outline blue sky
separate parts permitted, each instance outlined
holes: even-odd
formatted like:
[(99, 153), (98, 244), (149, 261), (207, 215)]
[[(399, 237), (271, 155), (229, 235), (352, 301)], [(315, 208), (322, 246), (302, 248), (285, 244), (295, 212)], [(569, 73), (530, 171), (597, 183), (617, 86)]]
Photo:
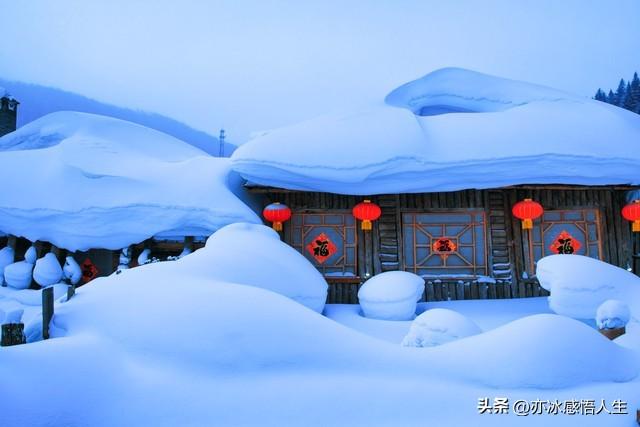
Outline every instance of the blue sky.
[(578, 0), (390, 1), (362, 0), (340, 1), (203, 1), (39, 0), (24, 1), (0, 0), (3, 30), (0, 39), (0, 77), (54, 86), (114, 104), (163, 113), (212, 133), (224, 126), (233, 141), (243, 142), (251, 132), (286, 125), (330, 111), (347, 109), (372, 99), (381, 99), (388, 91), (405, 82), (447, 65), (463, 67), (511, 78), (532, 81), (591, 97), (598, 86), (615, 86), (618, 79), (640, 70), (640, 2), (633, 0)]

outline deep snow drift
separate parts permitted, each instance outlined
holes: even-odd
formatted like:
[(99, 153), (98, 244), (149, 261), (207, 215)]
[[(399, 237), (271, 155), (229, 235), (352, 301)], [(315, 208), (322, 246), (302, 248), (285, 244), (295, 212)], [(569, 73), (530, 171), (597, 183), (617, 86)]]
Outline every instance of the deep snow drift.
[(323, 191), (345, 194), (379, 194), (384, 193), (450, 191), (469, 188), (488, 188), (527, 183), (602, 184), (639, 184), (640, 155), (634, 147), (640, 136), (640, 116), (623, 109), (542, 86), (495, 77), (463, 69), (447, 68), (436, 71), (392, 91), (383, 102), (353, 113), (329, 115), (288, 127), (264, 133), (240, 147), (232, 157), (234, 169), (253, 183), (291, 189)]
[[(52, 327), (59, 338), (0, 350), (0, 410), (7, 425), (46, 426), (55, 420), (56, 425), (126, 426), (139, 425), (210, 425), (212, 419), (218, 425), (424, 425), (425, 418), (444, 426), (444, 420), (468, 420), (477, 416), (476, 403), (480, 396), (495, 396), (495, 387), (513, 387), (510, 397), (540, 398), (540, 388), (585, 387), (551, 391), (549, 398), (570, 398), (598, 387), (598, 397), (625, 398), (635, 405), (637, 384), (630, 381), (638, 374), (638, 355), (610, 341), (579, 321), (555, 315), (529, 316), (489, 332), (432, 348), (405, 348), (359, 334), (283, 296), (257, 287), (276, 289), (284, 274), (279, 263), (263, 269), (272, 260), (263, 252), (250, 262), (263, 268), (252, 273), (227, 271), (209, 267), (221, 253), (208, 246), (180, 260), (149, 264), (96, 280), (81, 288), (72, 300), (57, 305)], [(237, 241), (249, 229), (259, 239), (271, 238), (265, 229), (231, 226), (218, 232), (234, 234)], [(512, 425), (512, 418), (474, 418), (473, 425)], [(430, 410), (421, 417), (413, 411), (398, 411), (398, 406), (419, 407), (427, 402)], [(315, 280), (310, 271), (302, 270), (287, 285)], [(326, 407), (336, 403), (335, 391), (340, 389), (339, 410), (326, 412)], [(547, 425), (565, 421), (550, 417)], [(43, 397), (34, 405), (33, 393)]]
[(542, 287), (551, 292), (548, 298), (550, 308), (556, 313), (580, 319), (595, 319), (598, 308), (601, 304), (610, 299), (620, 300), (628, 304), (633, 318), (640, 321), (640, 278), (633, 274), (623, 269), (593, 258), (579, 255), (551, 255), (541, 259), (537, 262), (536, 275)]
[(32, 241), (43, 240), (72, 251), (93, 248), (119, 249), (153, 236), (159, 237), (206, 236), (226, 224), (242, 221), (260, 223), (260, 218), (233, 193), (240, 193), (241, 178), (230, 172), (229, 159), (216, 159), (177, 139), (142, 126), (116, 119), (76, 112), (58, 112), (41, 118), (0, 139), (0, 182), (11, 183), (12, 191), (0, 192), (0, 231), (25, 237)]
[(320, 272), (297, 251), (280, 240), (280, 236), (271, 228), (262, 225), (239, 223), (226, 226), (214, 233), (207, 241), (205, 247), (185, 258), (181, 267), (197, 271), (201, 274), (227, 282), (238, 283), (264, 288), (288, 297), (317, 312), (322, 312), (326, 302), (328, 285)]

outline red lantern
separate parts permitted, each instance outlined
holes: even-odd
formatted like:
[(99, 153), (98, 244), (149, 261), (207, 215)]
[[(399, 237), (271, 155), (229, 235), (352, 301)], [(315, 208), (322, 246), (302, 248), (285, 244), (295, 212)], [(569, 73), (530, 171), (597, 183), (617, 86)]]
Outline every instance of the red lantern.
[(635, 200), (625, 206), (622, 210), (622, 216), (627, 220), (632, 222), (632, 232), (640, 232), (640, 200)]
[(357, 205), (352, 209), (353, 216), (357, 219), (363, 221), (361, 226), (362, 230), (367, 231), (372, 229), (372, 221), (376, 220), (380, 217), (381, 213), (381, 209), (377, 204), (373, 203), (369, 200), (365, 200)]
[(290, 208), (285, 205), (278, 202), (275, 202), (265, 207), (263, 211), (263, 215), (266, 220), (273, 223), (272, 228), (277, 231), (282, 231), (282, 223), (290, 219), (291, 217), (291, 212)]
[(533, 225), (533, 220), (541, 216), (544, 212), (543, 207), (538, 203), (529, 198), (515, 204), (512, 209), (512, 212), (515, 217), (522, 220), (522, 229), (532, 229)]

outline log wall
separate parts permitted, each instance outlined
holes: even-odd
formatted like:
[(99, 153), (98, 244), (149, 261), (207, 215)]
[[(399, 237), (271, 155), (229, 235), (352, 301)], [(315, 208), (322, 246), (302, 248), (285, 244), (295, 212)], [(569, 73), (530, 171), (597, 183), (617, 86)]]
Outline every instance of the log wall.
[(330, 279), (329, 303), (357, 303), (357, 289), (369, 275), (401, 269), (403, 264), (402, 231), (402, 212), (434, 212), (461, 209), (482, 209), (485, 213), (489, 271), (495, 283), (470, 279), (459, 280), (444, 277), (426, 280), (425, 300), (430, 301), (465, 299), (504, 298), (516, 298), (549, 295), (527, 271), (527, 252), (528, 244), (519, 221), (512, 216), (511, 207), (518, 201), (531, 198), (541, 203), (546, 210), (578, 209), (589, 208), (599, 211), (603, 261), (625, 268), (634, 268), (636, 273), (640, 272), (640, 236), (632, 236), (629, 224), (619, 213), (626, 202), (627, 187), (525, 186), (501, 189), (409, 194), (392, 194), (367, 197), (314, 192), (301, 192), (263, 188), (257, 191), (266, 195), (266, 203), (277, 201), (284, 203), (295, 212), (308, 213), (350, 209), (365, 198), (369, 198), (381, 207), (382, 214), (379, 220), (375, 222), (371, 233), (358, 232), (358, 277), (353, 279)]

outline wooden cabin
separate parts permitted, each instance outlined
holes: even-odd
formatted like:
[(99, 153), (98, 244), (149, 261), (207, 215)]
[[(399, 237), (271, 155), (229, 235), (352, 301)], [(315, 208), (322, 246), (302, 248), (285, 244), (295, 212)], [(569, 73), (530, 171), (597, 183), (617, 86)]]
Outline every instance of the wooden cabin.
[[(289, 190), (248, 184), (248, 190), (265, 195), (265, 203), (282, 202), (292, 210), (292, 218), (283, 224), (282, 239), (307, 257), (325, 277), (330, 285), (328, 303), (357, 303), (357, 289), (368, 277), (385, 271), (400, 270), (409, 271), (422, 276), (426, 282), (425, 301), (498, 298), (516, 298), (549, 295), (535, 279), (535, 262), (544, 256), (564, 252), (590, 256), (640, 274), (640, 233), (632, 233), (629, 223), (619, 213), (627, 201), (627, 194), (638, 187), (615, 186), (525, 185), (493, 189), (429, 193), (373, 195), (369, 197)], [(521, 221), (512, 215), (512, 205), (526, 198), (531, 198), (543, 206), (544, 214), (534, 221), (532, 230), (522, 230)], [(381, 206), (382, 215), (373, 225), (371, 232), (362, 231), (352, 213), (352, 208), (365, 198)], [(326, 257), (317, 255), (316, 240), (322, 243)]]

